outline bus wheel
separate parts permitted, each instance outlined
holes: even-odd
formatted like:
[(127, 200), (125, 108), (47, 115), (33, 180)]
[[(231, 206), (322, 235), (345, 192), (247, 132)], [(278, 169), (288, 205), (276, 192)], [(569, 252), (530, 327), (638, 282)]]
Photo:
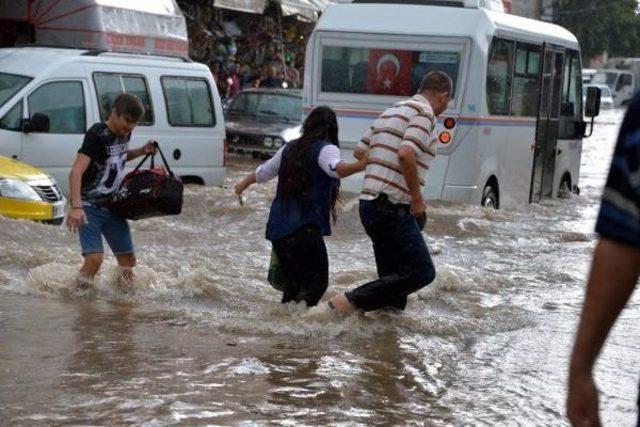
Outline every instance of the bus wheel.
[(560, 184), (558, 192), (558, 198), (562, 199), (566, 199), (570, 198), (571, 190), (571, 180), (569, 176), (570, 175), (564, 175)]
[(499, 201), (497, 192), (492, 185), (488, 184), (484, 189), (481, 201), (481, 206), (495, 209), (499, 209)]

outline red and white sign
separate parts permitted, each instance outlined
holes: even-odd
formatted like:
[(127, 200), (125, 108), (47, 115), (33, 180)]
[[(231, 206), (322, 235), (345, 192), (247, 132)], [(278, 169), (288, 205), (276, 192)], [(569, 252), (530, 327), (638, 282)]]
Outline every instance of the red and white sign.
[(367, 68), (367, 93), (373, 94), (406, 96), (411, 94), (413, 52), (409, 51), (372, 49), (370, 53)]

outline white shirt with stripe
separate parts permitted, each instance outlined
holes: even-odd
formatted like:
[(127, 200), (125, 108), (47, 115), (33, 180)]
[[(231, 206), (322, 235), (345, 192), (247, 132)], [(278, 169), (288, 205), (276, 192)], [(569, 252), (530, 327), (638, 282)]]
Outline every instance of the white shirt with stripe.
[[(340, 151), (338, 147), (332, 144), (328, 144), (320, 150), (317, 161), (318, 165), (326, 174), (332, 178), (341, 179), (337, 172), (338, 165), (342, 160), (340, 156)], [(264, 183), (278, 176), (279, 171), (282, 161), (283, 152), (286, 146), (286, 145), (278, 150), (273, 157), (264, 163), (258, 166), (255, 171), (256, 181), (258, 183)]]
[(436, 122), (432, 107), (428, 100), (421, 95), (416, 95), (409, 99), (397, 103), (382, 113), (364, 135), (357, 147), (364, 149), (369, 149), (369, 161), (364, 173), (365, 177), (360, 199), (365, 200), (372, 200), (382, 193), (386, 194), (392, 203), (410, 204), (409, 190), (399, 164), (398, 151), (401, 146), (406, 146), (414, 150), (416, 154), (418, 174), (420, 185), (424, 187), (430, 160), (436, 156), (436, 139), (432, 138)]

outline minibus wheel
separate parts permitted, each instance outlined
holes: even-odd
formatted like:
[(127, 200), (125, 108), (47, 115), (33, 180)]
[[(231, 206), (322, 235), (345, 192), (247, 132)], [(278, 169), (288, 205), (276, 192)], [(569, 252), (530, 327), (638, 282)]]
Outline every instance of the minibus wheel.
[(481, 201), (481, 206), (495, 209), (499, 209), (499, 200), (497, 192), (491, 184), (487, 184), (484, 189)]
[(559, 187), (558, 194), (558, 198), (565, 199), (569, 198), (570, 197), (571, 189), (572, 189), (570, 176), (567, 174), (565, 174), (562, 179)]

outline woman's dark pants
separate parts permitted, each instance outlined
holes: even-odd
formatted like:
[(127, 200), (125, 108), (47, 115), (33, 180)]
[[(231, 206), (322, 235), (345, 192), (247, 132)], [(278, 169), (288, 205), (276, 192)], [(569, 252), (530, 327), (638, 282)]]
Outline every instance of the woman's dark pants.
[(305, 301), (308, 306), (315, 306), (327, 289), (328, 283), (328, 258), (324, 240), (317, 227), (311, 226), (304, 226), (293, 234), (273, 242), (273, 247), (278, 257), (284, 273), (288, 276), (287, 285), (283, 291), (282, 302), (286, 303), (291, 301), (298, 302)]
[(408, 295), (430, 284), (435, 279), (435, 269), (429, 252), (421, 232), (425, 220), (419, 222), (410, 212), (409, 205), (390, 203), (384, 194), (371, 201), (360, 200), (360, 217), (366, 232), (372, 240), (379, 279), (365, 284), (345, 294), (349, 301), (361, 310), (368, 311), (384, 308), (405, 309)]

